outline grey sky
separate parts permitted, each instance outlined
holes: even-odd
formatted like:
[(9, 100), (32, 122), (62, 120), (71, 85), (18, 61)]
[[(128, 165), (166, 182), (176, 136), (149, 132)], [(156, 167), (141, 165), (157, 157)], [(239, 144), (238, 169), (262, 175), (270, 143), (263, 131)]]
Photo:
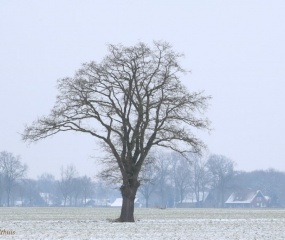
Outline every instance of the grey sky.
[(61, 134), (29, 146), (21, 141), (19, 133), (23, 131), (24, 125), (49, 112), (55, 101), (56, 92), (56, 80), (63, 77), (70, 76), (85, 62), (92, 60), (100, 61), (107, 52), (106, 43), (131, 45), (141, 41), (151, 44), (152, 40), (164, 40), (170, 42), (176, 50), (186, 54), (182, 64), (192, 72), (183, 79), (189, 90), (203, 90), (213, 98), (207, 115), (212, 122), (213, 130), (210, 135), (206, 133), (198, 133), (208, 146), (211, 153), (222, 154), (237, 162), (237, 169), (247, 170), (273, 168), (285, 171), (285, 123), (284, 105), (285, 101), (284, 87), (285, 73), (285, 1), (241, 0), (222, 1), (218, 0), (200, 1), (155, 1), (151, 0), (135, 1), (74, 1), (70, 0), (54, 1), (24, 1), (2, 0), (0, 8), (0, 107), (1, 111), (0, 130), (0, 151), (6, 150), (22, 157), (22, 161), (29, 165), (28, 176), (35, 177), (46, 171), (59, 176), (61, 166), (73, 163), (81, 174), (93, 175), (98, 167), (91, 156), (96, 156), (101, 152), (95, 141), (88, 136), (76, 134)]

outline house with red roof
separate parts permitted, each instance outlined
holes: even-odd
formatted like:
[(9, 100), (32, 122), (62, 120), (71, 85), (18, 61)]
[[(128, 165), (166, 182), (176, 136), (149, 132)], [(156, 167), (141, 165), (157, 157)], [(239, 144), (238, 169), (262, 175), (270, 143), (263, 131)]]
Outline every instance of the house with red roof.
[(270, 201), (269, 197), (264, 195), (260, 190), (243, 190), (245, 191), (240, 191), (232, 193), (225, 203), (226, 208), (227, 207), (238, 208), (238, 207), (243, 208), (251, 208), (256, 207), (254, 208), (263, 207), (268, 207)]

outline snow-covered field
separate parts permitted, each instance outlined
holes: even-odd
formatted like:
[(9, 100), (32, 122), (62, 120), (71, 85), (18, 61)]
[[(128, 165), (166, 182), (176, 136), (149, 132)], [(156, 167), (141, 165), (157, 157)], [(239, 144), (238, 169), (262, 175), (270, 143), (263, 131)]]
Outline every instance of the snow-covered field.
[(184, 239), (212, 239), (210, 240), (219, 239), (243, 239), (247, 240), (254, 239), (266, 239), (270, 240), (285, 239), (285, 209), (162, 209), (135, 209), (136, 223), (112, 223), (107, 219), (116, 219), (119, 215), (120, 209), (115, 209), (105, 208), (100, 209), (92, 208), (0, 208), (0, 231), (14, 231), (15, 235), (0, 235), (0, 239), (99, 239), (110, 239), (114, 240), (119, 239)]

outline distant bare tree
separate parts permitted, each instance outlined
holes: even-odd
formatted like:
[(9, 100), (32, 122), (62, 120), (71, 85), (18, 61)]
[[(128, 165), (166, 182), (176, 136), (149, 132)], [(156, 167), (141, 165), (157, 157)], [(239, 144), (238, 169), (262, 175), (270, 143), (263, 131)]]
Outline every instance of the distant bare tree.
[[(76, 206), (78, 205), (78, 201), (82, 196), (83, 190), (82, 185), (82, 181), (81, 177), (75, 177), (77, 178), (73, 178), (72, 185), (72, 194), (70, 195), (71, 201), (71, 203), (69, 204)], [(72, 198), (73, 196), (73, 200), (74, 200), (72, 204)]]
[(2, 172), (0, 170), (0, 206), (2, 206), (2, 202), (4, 189), (4, 177)]
[(61, 168), (61, 178), (59, 182), (59, 188), (62, 194), (64, 201), (64, 206), (66, 206), (68, 197), (69, 199), (69, 206), (71, 203), (72, 193), (73, 193), (75, 189), (75, 182), (74, 180), (78, 173), (73, 165), (68, 165), (66, 168), (62, 167)]
[(234, 173), (234, 168), (235, 162), (221, 155), (211, 155), (208, 160), (207, 162), (207, 166), (211, 175), (212, 186), (214, 187), (217, 193), (217, 201), (218, 207), (222, 207), (224, 206), (225, 198), (224, 200), (225, 195), (225, 191), (227, 186), (227, 184), (232, 177), (233, 179)]
[(202, 207), (205, 192), (210, 183), (211, 179), (210, 173), (207, 167), (207, 161), (201, 156), (197, 154), (191, 154), (192, 164), (191, 169), (191, 187), (195, 195), (197, 201), (198, 207)]
[(39, 189), (40, 192), (46, 192), (44, 193), (54, 194), (55, 192), (56, 182), (55, 178), (52, 174), (46, 173), (42, 173), (38, 178), (37, 182)]
[(18, 188), (16, 192), (19, 196), (21, 200), (22, 204), (24, 204), (24, 206), (42, 206), (44, 205), (44, 201), (40, 196), (40, 194), (38, 190), (37, 181), (32, 179), (23, 179), (19, 185), (18, 183)]
[(58, 183), (53, 175), (48, 173), (42, 173), (38, 178), (37, 183), (39, 191), (39, 192), (43, 194), (43, 198), (45, 202), (46, 205), (54, 204), (62, 197), (56, 196), (62, 194), (57, 194), (58, 190)]
[(83, 200), (84, 206), (86, 206), (87, 200), (87, 198), (92, 196), (93, 195), (95, 186), (94, 185), (90, 177), (84, 176), (79, 179), (81, 180), (80, 183), (82, 184), (80, 184), (82, 191)]
[(21, 163), (19, 158), (18, 156), (16, 157), (12, 155), (14, 154), (4, 151), (0, 153), (0, 171), (2, 172), (3, 182), (4, 187), (7, 197), (7, 206), (11, 205), (10, 204), (10, 200), (11, 192), (17, 180), (22, 178), (26, 173), (27, 167), (26, 165)]
[(156, 153), (156, 160), (155, 164), (158, 171), (157, 170), (156, 177), (156, 191), (160, 197), (160, 206), (158, 207), (164, 208), (168, 207), (167, 206), (167, 201), (169, 194), (169, 188), (172, 184), (171, 180), (172, 166), (172, 161), (171, 156), (169, 153), (160, 151)]
[(94, 198), (97, 200), (101, 201), (100, 205), (107, 206), (108, 206), (114, 187), (113, 187), (105, 182), (99, 181), (98, 181), (94, 183)]
[(127, 48), (121, 45), (109, 45), (109, 53), (100, 64), (92, 62), (83, 65), (73, 78), (65, 78), (58, 81), (58, 88), (60, 93), (57, 97), (57, 101), (49, 116), (40, 118), (27, 127), (23, 134), (23, 140), (35, 142), (61, 132), (72, 131), (84, 133), (100, 140), (104, 148), (112, 155), (110, 167), (116, 167), (120, 174), (119, 180), (122, 184), (120, 189), (123, 199), (121, 214), (118, 221), (127, 222), (134, 222), (134, 202), (137, 190), (140, 185), (138, 177), (145, 159), (153, 146), (159, 146), (169, 148), (182, 154), (191, 151), (198, 152), (205, 145), (192, 133), (198, 129), (208, 129), (209, 122), (202, 114), (206, 108), (209, 97), (200, 92), (194, 92), (190, 93), (180, 81), (181, 75), (187, 72), (179, 65), (182, 54), (176, 53), (168, 43), (155, 41), (153, 49), (142, 43)]
[(91, 197), (94, 191), (94, 186), (92, 182), (90, 177), (87, 177), (86, 175), (82, 177), (74, 177), (72, 181), (72, 187), (71, 195), (74, 199), (72, 200), (74, 200), (72, 205), (77, 206), (79, 202), (77, 201), (80, 200), (81, 200), (80, 204), (86, 205), (86, 201), (87, 197)]
[(156, 160), (154, 154), (149, 154), (146, 159), (145, 162), (145, 163), (142, 167), (139, 177), (141, 184), (138, 190), (143, 196), (145, 199), (146, 208), (150, 207), (149, 206), (149, 201), (150, 197), (153, 193), (156, 187), (156, 184), (155, 186), (157, 179), (159, 170), (157, 165), (156, 164)]
[[(179, 201), (181, 204), (186, 194), (189, 192), (191, 184), (191, 168), (190, 161), (187, 159), (176, 153), (172, 153), (172, 171), (175, 190), (177, 193), (178, 191)], [(176, 203), (178, 200), (176, 197), (175, 199)]]

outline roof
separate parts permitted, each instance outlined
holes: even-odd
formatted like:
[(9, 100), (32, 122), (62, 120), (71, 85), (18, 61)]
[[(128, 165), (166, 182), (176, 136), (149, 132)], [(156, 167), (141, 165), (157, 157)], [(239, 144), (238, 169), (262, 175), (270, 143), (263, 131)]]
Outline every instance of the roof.
[[(114, 202), (109, 206), (114, 207), (121, 207), (122, 205), (123, 199), (121, 198), (116, 198)], [(138, 198), (136, 198), (134, 202), (137, 203), (138, 202)]]
[[(198, 201), (196, 197), (196, 194), (194, 193), (188, 193), (183, 200), (182, 203), (197, 203)], [(199, 192), (199, 202), (204, 202), (207, 198), (209, 194), (209, 192)]]
[(265, 198), (265, 197), (260, 190), (255, 191), (251, 190), (246, 190), (248, 191), (241, 191), (232, 193), (225, 203), (248, 203), (248, 204), (252, 202), (254, 200), (256, 196), (260, 194), (261, 196), (261, 197)]
[(122, 203), (123, 199), (121, 198), (116, 198), (114, 202), (109, 206), (114, 207), (121, 207), (122, 205)]

